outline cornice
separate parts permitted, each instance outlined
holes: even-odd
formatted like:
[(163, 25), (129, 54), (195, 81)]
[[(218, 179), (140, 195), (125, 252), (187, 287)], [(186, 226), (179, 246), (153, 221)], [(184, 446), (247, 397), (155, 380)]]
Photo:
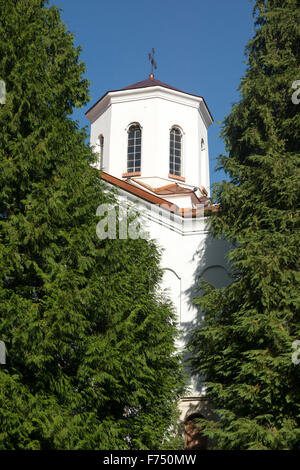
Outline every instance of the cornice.
[(123, 103), (141, 100), (152, 99), (164, 99), (179, 104), (191, 107), (198, 109), (207, 127), (212, 124), (213, 120), (205, 101), (201, 96), (193, 95), (160, 86), (114, 91), (107, 92), (95, 105), (86, 112), (87, 117), (91, 123), (108, 109), (112, 104)]

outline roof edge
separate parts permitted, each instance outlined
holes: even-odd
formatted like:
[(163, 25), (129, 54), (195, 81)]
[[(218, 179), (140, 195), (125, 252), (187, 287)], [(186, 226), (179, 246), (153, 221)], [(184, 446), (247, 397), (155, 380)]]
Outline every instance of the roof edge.
[(203, 96), (190, 93), (169, 86), (160, 82), (162, 84), (155, 84), (150, 86), (138, 87), (134, 88), (128, 87), (120, 89), (107, 91), (100, 99), (85, 112), (85, 116), (97, 106), (109, 93), (122, 92), (122, 91), (126, 92), (130, 92), (136, 90), (142, 90), (155, 87), (159, 87), (163, 88), (180, 93), (193, 97), (202, 99), (205, 106), (213, 123), (214, 121), (213, 117), (205, 100)]
[(144, 200), (153, 204), (161, 206), (165, 209), (182, 217), (196, 217), (202, 210), (204, 217), (209, 216), (214, 213), (219, 211), (219, 205), (214, 205), (203, 207), (203, 209), (198, 209), (180, 208), (176, 205), (168, 201), (141, 188), (134, 186), (127, 182), (122, 180), (101, 170), (97, 170), (100, 172), (101, 178), (107, 182), (124, 190)]

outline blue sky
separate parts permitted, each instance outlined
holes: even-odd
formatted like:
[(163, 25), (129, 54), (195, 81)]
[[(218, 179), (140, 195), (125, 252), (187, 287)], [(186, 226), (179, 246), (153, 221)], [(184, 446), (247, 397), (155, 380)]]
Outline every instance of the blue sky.
[(252, 15), (253, 3), (248, 0), (150, 0), (55, 0), (51, 0), (50, 5), (55, 5), (62, 9), (61, 16), (68, 30), (75, 34), (75, 44), (82, 47), (81, 59), (86, 65), (86, 77), (91, 81), (90, 90), (91, 101), (88, 106), (74, 112), (73, 118), (79, 121), (81, 128), (89, 125), (85, 115), (86, 110), (108, 90), (119, 89), (148, 77), (150, 70), (148, 54), (153, 46), (158, 67), (155, 76), (159, 80), (189, 93), (193, 93), (204, 97), (214, 118), (214, 123), (209, 129), (209, 143), (211, 184), (221, 181), (224, 177), (223, 172), (216, 172), (217, 156), (225, 152), (223, 140), (219, 137), (221, 127), (220, 123), (230, 111), (231, 104), (239, 100), (238, 86), (246, 68), (244, 52), (248, 40), (253, 37), (254, 31)]

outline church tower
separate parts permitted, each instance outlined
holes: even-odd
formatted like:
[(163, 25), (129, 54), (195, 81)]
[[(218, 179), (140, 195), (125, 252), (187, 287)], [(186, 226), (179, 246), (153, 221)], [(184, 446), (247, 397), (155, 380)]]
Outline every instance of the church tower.
[(92, 106), (86, 114), (91, 124), (91, 145), (98, 146), (103, 171), (118, 178), (135, 177), (159, 177), (172, 181), (179, 181), (195, 187), (205, 187), (209, 192), (209, 167), (207, 129), (213, 121), (209, 110), (203, 97), (180, 91), (156, 79), (151, 73), (148, 79), (134, 84), (120, 90), (109, 91)]
[[(224, 256), (228, 247), (223, 241), (213, 239), (209, 229), (209, 215), (219, 208), (211, 204), (210, 195), (208, 143), (207, 129), (214, 121), (203, 97), (179, 90), (158, 80), (151, 74), (147, 79), (121, 89), (106, 92), (86, 113), (91, 125), (91, 135), (90, 142), (99, 156), (97, 166), (107, 184), (117, 188), (120, 201), (125, 200), (137, 205), (146, 229), (151, 239), (155, 239), (163, 251), (161, 263), (164, 271), (163, 287), (175, 306), (181, 338), (177, 346), (184, 354), (191, 330), (201, 322), (203, 316), (193, 303), (193, 298), (199, 294), (197, 288), (202, 278), (219, 287), (229, 283), (228, 268)], [(201, 377), (190, 377), (188, 394), (180, 399), (181, 420), (191, 426), (191, 419), (196, 416), (209, 416), (210, 412)]]

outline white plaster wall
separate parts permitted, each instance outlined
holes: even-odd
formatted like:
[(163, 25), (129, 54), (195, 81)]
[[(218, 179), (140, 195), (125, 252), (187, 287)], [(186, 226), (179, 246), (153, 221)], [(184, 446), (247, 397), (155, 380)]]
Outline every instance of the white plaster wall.
[[(207, 129), (199, 113), (198, 118), (198, 125), (199, 133), (198, 140), (199, 144), (198, 151), (198, 172), (199, 170), (201, 184), (198, 186), (204, 186), (207, 190), (210, 197), (210, 181), (209, 160), (208, 137)], [(202, 138), (204, 141), (204, 146), (205, 148), (203, 152), (201, 149), (201, 144)]]
[(196, 397), (190, 396), (192, 397), (183, 397), (179, 402), (180, 417), (178, 421), (183, 422), (191, 415), (199, 414), (208, 419), (216, 419), (216, 415), (211, 411), (208, 400), (204, 397)]
[[(209, 231), (209, 218), (184, 220), (179, 217), (174, 222), (167, 211), (160, 211), (160, 218), (156, 218), (153, 212), (153, 206), (121, 190), (120, 200), (129, 204), (134, 203), (141, 215), (143, 229), (148, 232), (149, 238), (156, 240), (157, 244), (162, 250), (161, 266), (165, 272), (161, 288), (170, 298), (175, 308), (178, 325), (181, 331), (181, 335), (176, 345), (179, 351), (186, 352), (186, 343), (191, 332), (195, 327), (201, 325), (203, 315), (191, 300), (200, 294), (197, 289), (202, 278), (210, 282), (217, 287), (221, 287), (229, 283), (229, 267), (224, 256), (230, 247), (227, 242), (213, 238)], [(189, 386), (191, 396), (203, 396), (205, 392), (201, 378), (190, 377)]]
[(182, 176), (186, 178), (186, 184), (209, 187), (209, 181), (208, 150), (206, 157), (202, 159), (201, 150), (201, 138), (203, 138), (207, 148), (207, 127), (208, 123), (204, 121), (200, 108), (199, 99), (188, 98), (181, 93), (177, 96), (173, 91), (158, 87), (133, 91), (135, 93), (121, 92), (112, 92), (110, 99), (106, 98), (102, 114), (93, 110), (94, 114), (91, 118), (91, 145), (95, 145), (98, 136), (102, 133), (104, 137), (104, 170), (120, 179), (127, 169), (127, 146), (128, 138), (127, 131), (130, 124), (136, 122), (140, 123), (142, 130), (142, 176), (158, 176), (168, 179), (169, 167), (169, 140), (170, 130), (174, 124), (178, 126), (183, 130), (182, 149), (183, 168)]
[[(169, 168), (169, 133), (173, 125), (179, 126), (183, 132), (183, 175), (186, 179), (186, 183), (195, 186), (203, 186), (209, 191), (209, 163), (207, 129), (212, 121), (201, 98), (189, 96), (183, 93), (159, 87), (128, 90), (109, 93), (88, 112), (87, 116), (91, 123), (91, 145), (95, 145), (100, 134), (104, 135), (104, 147), (103, 170), (120, 179), (127, 168), (127, 130), (131, 123), (138, 122), (142, 129), (142, 176), (168, 178)], [(185, 219), (165, 213), (160, 219), (154, 215), (150, 204), (120, 189), (120, 201), (133, 203), (138, 201), (139, 210), (144, 217), (143, 226), (149, 233), (149, 237), (156, 240), (162, 251), (161, 267), (165, 270), (161, 287), (169, 296), (176, 310), (177, 320), (182, 334), (177, 346), (180, 350), (185, 351), (189, 333), (201, 323), (202, 315), (191, 300), (200, 294), (197, 290), (201, 276), (218, 287), (230, 282), (228, 275), (229, 269), (225, 259), (225, 253), (229, 248), (228, 244), (220, 240), (213, 239), (209, 231), (209, 220), (205, 218), (193, 220)], [(185, 415), (194, 407), (198, 409), (205, 392), (201, 378), (190, 378), (190, 396), (182, 399)], [(201, 152), (201, 139), (205, 141), (205, 151)]]
[(123, 173), (127, 172), (127, 157), (128, 135), (127, 131), (130, 124), (136, 122), (140, 124), (142, 131), (141, 164), (141, 171), (143, 176), (160, 176), (159, 153), (157, 134), (157, 130), (158, 126), (157, 117), (157, 99), (129, 101), (116, 103), (112, 105), (111, 136), (111, 143), (109, 173), (121, 179)]
[(98, 116), (91, 126), (90, 144), (95, 147), (95, 151), (99, 151), (97, 144), (99, 135), (102, 134), (104, 138), (103, 159), (102, 168), (105, 172), (109, 172), (109, 164), (111, 152), (111, 108), (109, 107), (105, 112)]
[[(161, 265), (165, 269), (165, 273), (163, 287), (166, 288), (177, 311), (177, 321), (182, 333), (180, 338), (177, 343), (177, 348), (183, 352), (186, 351), (186, 343), (193, 328), (200, 325), (203, 318), (200, 311), (192, 302), (193, 298), (200, 295), (197, 290), (201, 277), (218, 287), (226, 285), (229, 279), (228, 275), (229, 269), (226, 263), (225, 256), (228, 246), (226, 243), (219, 240), (213, 239), (209, 233), (205, 231), (185, 236), (150, 221), (148, 225), (151, 238), (156, 239), (158, 243), (163, 249)], [(190, 394), (196, 396), (206, 394), (201, 378), (197, 377), (190, 377), (188, 385), (190, 389)], [(177, 275), (170, 275), (170, 269)], [(185, 359), (189, 356), (185, 352)]]
[[(162, 248), (162, 267), (174, 271), (181, 280), (181, 318), (179, 318), (181, 325), (186, 324), (195, 324), (197, 320), (197, 309), (192, 303), (192, 299), (196, 294), (196, 287), (202, 277), (218, 287), (225, 285), (229, 268), (226, 262), (225, 256), (228, 246), (226, 242), (212, 238), (208, 231), (197, 232), (193, 235), (183, 235), (169, 229), (152, 221), (147, 221), (147, 227), (151, 238), (155, 239)], [(174, 276), (174, 284), (170, 289), (175, 292), (178, 285), (177, 281)], [(172, 278), (168, 276), (168, 282), (171, 282)], [(178, 301), (176, 298), (175, 305)]]

